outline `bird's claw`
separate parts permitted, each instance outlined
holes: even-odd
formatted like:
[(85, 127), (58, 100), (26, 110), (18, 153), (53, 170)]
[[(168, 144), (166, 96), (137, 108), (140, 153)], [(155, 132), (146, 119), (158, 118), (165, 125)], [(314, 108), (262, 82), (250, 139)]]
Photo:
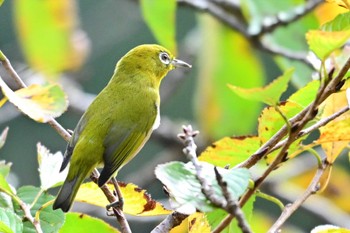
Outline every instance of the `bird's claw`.
[(108, 211), (112, 208), (116, 208), (122, 210), (123, 210), (124, 202), (122, 198), (119, 200), (111, 203), (106, 206), (107, 211)]

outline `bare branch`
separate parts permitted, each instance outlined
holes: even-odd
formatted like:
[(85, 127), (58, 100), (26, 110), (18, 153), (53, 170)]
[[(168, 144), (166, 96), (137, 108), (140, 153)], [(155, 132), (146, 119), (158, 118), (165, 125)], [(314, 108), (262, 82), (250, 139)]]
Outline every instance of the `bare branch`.
[(166, 233), (170, 232), (170, 230), (177, 226), (181, 224), (182, 221), (188, 217), (188, 215), (182, 214), (176, 211), (166, 217), (162, 222), (151, 231), (151, 233)]

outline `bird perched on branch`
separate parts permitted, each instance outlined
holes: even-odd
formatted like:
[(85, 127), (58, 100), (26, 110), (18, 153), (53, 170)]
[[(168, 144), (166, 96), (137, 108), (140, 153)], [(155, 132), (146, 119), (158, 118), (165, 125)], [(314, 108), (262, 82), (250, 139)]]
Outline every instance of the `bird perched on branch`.
[(70, 209), (79, 187), (86, 177), (97, 167), (104, 165), (98, 180), (98, 186), (102, 186), (109, 180), (127, 163), (139, 152), (149, 138), (153, 130), (157, 128), (160, 122), (159, 111), (160, 100), (159, 89), (161, 81), (170, 70), (179, 67), (192, 67), (187, 63), (177, 59), (166, 49), (158, 45), (140, 45), (131, 50), (118, 61), (113, 75), (107, 86), (100, 92), (81, 118), (77, 125), (67, 146), (60, 172), (70, 163), (69, 171), (66, 180), (61, 188), (53, 205), (53, 209), (61, 208), (65, 213)]

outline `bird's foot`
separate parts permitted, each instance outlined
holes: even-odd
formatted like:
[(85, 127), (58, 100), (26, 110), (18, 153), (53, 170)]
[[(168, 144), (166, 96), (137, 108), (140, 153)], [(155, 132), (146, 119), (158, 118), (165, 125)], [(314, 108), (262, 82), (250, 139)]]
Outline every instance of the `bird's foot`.
[(122, 210), (123, 210), (124, 203), (123, 198), (118, 199), (120, 200), (111, 203), (106, 206), (107, 211), (108, 211), (112, 208), (116, 208)]

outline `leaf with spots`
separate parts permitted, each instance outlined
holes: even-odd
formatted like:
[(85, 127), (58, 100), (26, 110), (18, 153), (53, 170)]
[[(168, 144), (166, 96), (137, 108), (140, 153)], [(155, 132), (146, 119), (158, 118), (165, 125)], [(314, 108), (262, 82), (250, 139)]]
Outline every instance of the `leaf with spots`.
[(55, 84), (51, 84), (43, 86), (35, 84), (28, 87), (20, 89), (14, 92), (8, 87), (4, 81), (0, 77), (0, 86), (3, 92), (7, 99), (24, 113), (34, 120), (38, 122), (45, 123), (53, 117), (57, 117), (61, 115), (67, 109), (68, 103), (67, 99), (64, 92), (59, 85)]
[[(124, 201), (124, 206), (123, 211), (127, 214), (138, 216), (149, 216), (166, 215), (171, 213), (171, 211), (164, 208), (162, 204), (152, 199), (150, 195), (144, 190), (135, 185), (130, 183), (126, 184), (121, 182), (118, 182)], [(89, 182), (81, 185), (75, 200), (91, 204), (105, 208), (109, 203), (98, 186), (94, 182)], [(113, 185), (108, 185), (111, 190), (115, 190), (114, 189)]]
[(286, 71), (285, 70), (284, 74), (277, 78), (272, 82), (266, 86), (265, 87), (253, 88), (248, 89), (237, 86), (236, 86), (229, 84), (228, 85), (232, 91), (233, 91), (239, 96), (246, 99), (250, 100), (259, 101), (269, 105), (276, 105), (280, 99), (281, 95), (287, 90), (288, 84), (291, 78), (294, 71), (294, 69), (290, 69)]
[(118, 233), (119, 231), (115, 228), (114, 228), (107, 223), (100, 219), (89, 216), (89, 215), (77, 213), (67, 213), (66, 215), (66, 219), (63, 226), (62, 227), (59, 232), (60, 233), (94, 233), (98, 232), (99, 233)]
[(185, 232), (192, 233), (209, 233), (211, 232), (211, 228), (204, 213), (197, 212), (190, 215), (185, 219), (181, 222), (181, 224), (171, 229), (169, 233), (181, 233)]
[[(170, 197), (170, 205), (177, 211), (184, 214), (193, 214), (198, 210), (202, 212), (210, 212), (216, 209), (204, 195), (201, 190), (201, 186), (196, 176), (196, 171), (192, 163), (171, 162), (157, 166), (155, 172), (157, 178), (165, 185)], [(245, 168), (231, 169), (230, 170), (217, 167), (218, 171), (221, 175), (224, 181), (227, 182), (227, 187), (232, 199), (237, 200), (244, 193), (248, 186), (250, 175), (249, 171)], [(222, 190), (217, 181), (213, 165), (206, 162), (200, 162), (205, 179), (210, 183), (214, 193), (218, 197), (223, 197)]]
[(201, 161), (204, 161), (220, 167), (224, 167), (228, 164), (231, 168), (244, 161), (252, 155), (260, 146), (260, 142), (259, 137), (255, 136), (247, 136), (243, 137), (225, 137), (215, 142), (210, 146), (205, 149), (205, 151), (201, 153), (198, 159)]

